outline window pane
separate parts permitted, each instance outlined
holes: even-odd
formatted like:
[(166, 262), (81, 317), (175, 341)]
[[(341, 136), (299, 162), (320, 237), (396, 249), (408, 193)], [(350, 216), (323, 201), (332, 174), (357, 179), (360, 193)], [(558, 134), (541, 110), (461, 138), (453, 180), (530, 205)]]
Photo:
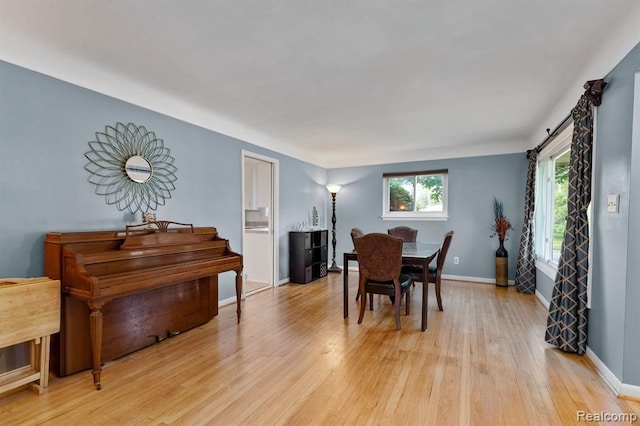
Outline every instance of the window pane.
[(566, 151), (554, 160), (554, 191), (553, 216), (554, 220), (553, 225), (553, 259), (557, 261), (559, 260), (564, 232), (566, 225), (567, 207), (568, 185), (568, 176), (570, 155), (570, 151)]
[(417, 199), (417, 210), (427, 212), (441, 212), (444, 210), (443, 201), (443, 192), (444, 186), (443, 179), (443, 175), (440, 174), (436, 175), (425, 175), (417, 176), (417, 180), (418, 184), (416, 193)]
[(447, 181), (448, 175), (446, 170), (435, 170), (404, 174), (383, 174), (383, 192), (386, 197), (383, 201), (383, 219), (391, 219), (404, 218), (424, 220), (447, 220)]
[(542, 161), (538, 163), (536, 174), (536, 195), (535, 212), (536, 216), (535, 227), (535, 234), (536, 254), (541, 257), (545, 258), (545, 249), (547, 238), (546, 238), (548, 203), (548, 189), (549, 161)]
[[(557, 266), (560, 256), (566, 224), (568, 191), (568, 177), (570, 158), (571, 139), (573, 132), (573, 125), (570, 124), (550, 141), (545, 148), (539, 153), (536, 174), (535, 227), (535, 246), (536, 254), (540, 260), (554, 267)], [(547, 273), (553, 280), (554, 276), (549, 275), (550, 269)]]
[(389, 192), (390, 196), (389, 205), (389, 211), (413, 211), (414, 205), (414, 182), (413, 177), (394, 177), (389, 179)]

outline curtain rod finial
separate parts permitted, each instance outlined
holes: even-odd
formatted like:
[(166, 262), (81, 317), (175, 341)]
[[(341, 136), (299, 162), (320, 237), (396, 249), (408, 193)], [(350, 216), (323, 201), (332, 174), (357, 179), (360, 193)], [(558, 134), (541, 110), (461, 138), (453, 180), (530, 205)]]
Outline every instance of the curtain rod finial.
[(600, 106), (602, 98), (602, 93), (607, 84), (602, 78), (597, 80), (593, 80), (587, 81), (583, 87), (586, 89), (584, 95), (594, 106)]

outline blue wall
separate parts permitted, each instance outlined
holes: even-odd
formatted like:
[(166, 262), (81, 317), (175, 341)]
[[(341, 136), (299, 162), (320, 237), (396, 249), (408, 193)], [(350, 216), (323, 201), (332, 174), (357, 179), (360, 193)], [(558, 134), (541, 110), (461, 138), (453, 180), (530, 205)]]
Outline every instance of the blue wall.
[(623, 361), (624, 382), (640, 385), (640, 325), (640, 316), (638, 308), (640, 301), (640, 264), (639, 260), (640, 246), (640, 220), (637, 219), (640, 215), (640, 64), (635, 73), (634, 91), (635, 95), (633, 119), (632, 150), (631, 162), (632, 166), (630, 178), (629, 203), (630, 217), (635, 217), (637, 220), (630, 220), (629, 227), (629, 235), (627, 257), (627, 283), (625, 313), (625, 333)]
[[(337, 261), (342, 264), (342, 253), (353, 249), (349, 231), (354, 227), (359, 227), (365, 232), (386, 232), (388, 228), (403, 225), (418, 228), (418, 240), (440, 242), (445, 232), (451, 229), (455, 231), (445, 265), (445, 274), (491, 280), (495, 279), (495, 252), (498, 246), (497, 238), (490, 238), (493, 221), (493, 196), (504, 201), (506, 215), (514, 226), (505, 245), (509, 253), (509, 278), (514, 279), (518, 248), (522, 225), (524, 200), (523, 189), (525, 185), (528, 161), (525, 153), (517, 154), (464, 158), (334, 169), (328, 170), (328, 181), (345, 184), (337, 196)], [(448, 169), (449, 218), (445, 221), (382, 220), (383, 172), (409, 172)], [(458, 265), (452, 264), (455, 256), (461, 258)]]
[[(627, 263), (628, 243), (635, 236), (630, 233), (630, 219), (640, 217), (640, 211), (630, 211), (631, 171), (640, 167), (640, 163), (632, 163), (632, 137), (634, 74), (640, 67), (640, 44), (604, 79), (609, 84), (604, 93), (602, 105), (598, 108), (596, 160), (595, 213), (594, 224), (596, 232), (594, 238), (593, 291), (592, 308), (589, 314), (589, 346), (617, 377), (621, 378), (624, 383), (640, 385), (640, 353), (629, 359), (624, 355), (625, 336), (638, 335), (640, 320), (637, 308), (640, 299), (628, 299), (628, 291), (639, 285), (638, 277), (628, 273), (638, 258), (636, 253), (635, 262)], [(607, 213), (606, 204), (608, 194), (620, 194), (620, 212), (616, 214)], [(626, 308), (630, 303), (632, 308), (627, 312)], [(629, 368), (623, 367), (626, 359)]]

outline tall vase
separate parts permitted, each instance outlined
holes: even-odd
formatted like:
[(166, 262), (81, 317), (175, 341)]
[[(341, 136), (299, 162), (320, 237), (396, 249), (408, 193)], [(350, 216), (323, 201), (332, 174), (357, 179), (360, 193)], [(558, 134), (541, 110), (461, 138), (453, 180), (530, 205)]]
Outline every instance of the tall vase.
[(508, 283), (508, 253), (504, 246), (504, 240), (500, 238), (499, 243), (499, 247), (496, 251), (496, 286), (503, 287), (507, 287)]

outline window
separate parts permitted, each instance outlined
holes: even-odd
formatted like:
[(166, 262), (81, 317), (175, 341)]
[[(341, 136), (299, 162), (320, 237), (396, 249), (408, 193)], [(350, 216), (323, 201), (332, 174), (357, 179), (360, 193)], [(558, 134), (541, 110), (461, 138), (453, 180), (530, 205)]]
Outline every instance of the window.
[(539, 260), (553, 267), (552, 273), (555, 277), (555, 272), (559, 260), (566, 222), (567, 211), (568, 177), (570, 154), (570, 148), (573, 125), (571, 124), (560, 133), (539, 155), (538, 160), (536, 182), (536, 209), (535, 216), (536, 254)]
[(383, 174), (384, 195), (383, 212), (383, 219), (393, 219), (397, 218), (408, 219), (438, 219), (443, 220), (447, 218), (447, 192), (448, 170), (443, 170), (431, 171), (404, 173), (389, 173)]

